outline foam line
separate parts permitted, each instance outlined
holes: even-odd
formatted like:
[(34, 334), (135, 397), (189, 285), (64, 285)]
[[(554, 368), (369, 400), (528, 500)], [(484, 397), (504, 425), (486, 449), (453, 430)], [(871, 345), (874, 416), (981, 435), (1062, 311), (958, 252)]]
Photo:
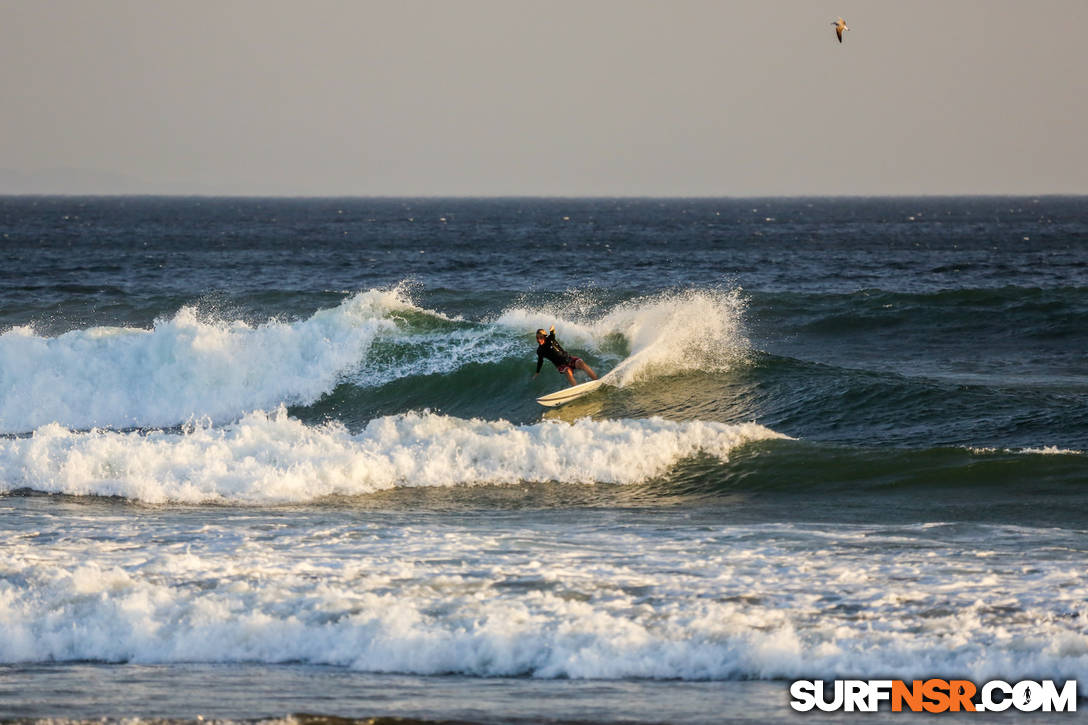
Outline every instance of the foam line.
[(118, 496), (149, 502), (227, 502), (255, 504), (309, 501), (331, 495), (360, 495), (399, 486), (448, 486), (555, 481), (575, 483), (637, 483), (663, 474), (680, 459), (702, 452), (725, 460), (736, 445), (782, 436), (756, 423), (729, 425), (711, 422), (673, 422), (660, 419), (544, 422), (519, 427), (504, 421), (467, 420), (429, 413), (396, 415), (373, 420), (357, 435), (336, 423), (314, 428), (290, 418), (282, 408), (270, 414), (258, 411), (224, 427), (197, 424), (182, 433), (93, 431), (76, 433), (54, 423), (40, 428), (30, 437), (0, 441), (0, 492), (26, 488), (45, 492), (78, 495)]

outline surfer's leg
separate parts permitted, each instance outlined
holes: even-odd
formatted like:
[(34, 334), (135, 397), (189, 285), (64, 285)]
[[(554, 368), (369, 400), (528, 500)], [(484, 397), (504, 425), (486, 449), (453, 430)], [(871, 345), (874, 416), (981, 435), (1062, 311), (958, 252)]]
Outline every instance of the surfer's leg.
[(576, 363), (576, 367), (577, 367), (587, 373), (591, 379), (595, 380), (599, 378), (597, 375), (583, 360), (579, 359)]
[(566, 374), (570, 382), (571, 386), (577, 385), (574, 376), (573, 371), (570, 367), (566, 367)]

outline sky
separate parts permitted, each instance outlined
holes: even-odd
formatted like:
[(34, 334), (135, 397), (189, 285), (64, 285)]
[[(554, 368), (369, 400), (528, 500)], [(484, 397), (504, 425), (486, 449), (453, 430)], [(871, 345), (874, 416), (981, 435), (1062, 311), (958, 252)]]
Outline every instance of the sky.
[[(0, 0), (0, 193), (147, 193), (306, 196), (713, 196), (988, 194), (1088, 194), (1088, 0), (552, 0), (533, 2), (518, 0)], [(851, 28), (839, 44), (831, 23), (841, 15)]]

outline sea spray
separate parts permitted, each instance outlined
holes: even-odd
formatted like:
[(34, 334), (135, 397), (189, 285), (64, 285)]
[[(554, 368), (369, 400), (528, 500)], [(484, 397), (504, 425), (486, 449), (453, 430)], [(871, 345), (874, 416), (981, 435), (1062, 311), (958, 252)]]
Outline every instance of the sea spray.
[[(505, 311), (496, 323), (515, 329), (530, 332), (540, 327), (556, 326), (559, 337), (568, 351), (591, 350), (609, 357), (623, 358), (612, 370), (614, 383), (624, 385), (656, 376), (692, 371), (723, 372), (746, 359), (751, 347), (742, 323), (746, 302), (741, 289), (691, 289), (679, 291), (669, 291), (628, 300), (604, 311), (595, 311), (595, 316), (579, 315), (569, 318), (563, 316), (567, 311), (587, 309), (586, 305), (572, 305), (568, 301), (541, 307), (518, 306)], [(622, 341), (622, 349), (615, 349), (615, 340)]]
[(742, 324), (745, 301), (740, 289), (727, 291), (691, 290), (632, 300), (621, 305), (607, 315), (600, 323), (603, 328), (615, 331), (624, 336), (630, 347), (630, 356), (617, 367), (614, 374), (622, 385), (656, 375), (694, 371), (711, 372), (724, 372), (744, 360), (750, 346)]

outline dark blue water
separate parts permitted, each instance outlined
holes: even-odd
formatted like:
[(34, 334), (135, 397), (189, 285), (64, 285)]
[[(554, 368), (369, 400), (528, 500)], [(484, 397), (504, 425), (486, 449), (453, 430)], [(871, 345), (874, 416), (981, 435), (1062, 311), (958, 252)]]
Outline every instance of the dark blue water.
[[(485, 722), (533, 720), (715, 722), (726, 716), (788, 720), (787, 681), (804, 676), (1088, 679), (1088, 593), (1083, 582), (1088, 516), (1088, 198), (708, 199), (231, 199), (0, 197), (0, 506), (9, 562), (0, 566), (0, 679), (0, 717), (259, 717), (305, 711), (352, 717), (390, 715)], [(554, 324), (564, 345), (611, 378), (599, 393), (548, 412), (533, 399), (564, 384), (549, 363), (535, 380), (534, 329)], [(149, 695), (174, 679), (187, 684), (168, 698)], [(89, 676), (101, 686), (89, 697), (70, 688)], [(340, 696), (320, 695), (313, 681), (328, 677)]]

